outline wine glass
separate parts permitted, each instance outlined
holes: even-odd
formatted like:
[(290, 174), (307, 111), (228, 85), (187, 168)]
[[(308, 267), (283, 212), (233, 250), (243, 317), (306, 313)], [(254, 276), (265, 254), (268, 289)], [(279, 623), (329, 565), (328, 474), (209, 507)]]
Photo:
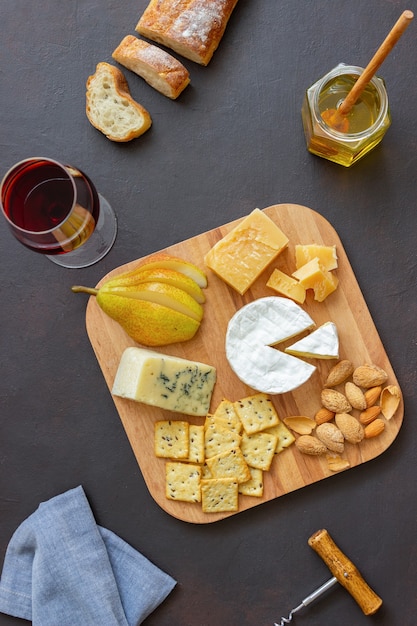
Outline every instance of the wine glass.
[(1, 208), (12, 234), (24, 245), (32, 250), (43, 254), (56, 264), (69, 268), (80, 268), (90, 266), (104, 257), (111, 248), (115, 240), (117, 231), (117, 223), (115, 215), (110, 205), (96, 190), (88, 176), (73, 166), (64, 165), (55, 160), (42, 157), (33, 157), (21, 161), (12, 167), (5, 175), (0, 185)]

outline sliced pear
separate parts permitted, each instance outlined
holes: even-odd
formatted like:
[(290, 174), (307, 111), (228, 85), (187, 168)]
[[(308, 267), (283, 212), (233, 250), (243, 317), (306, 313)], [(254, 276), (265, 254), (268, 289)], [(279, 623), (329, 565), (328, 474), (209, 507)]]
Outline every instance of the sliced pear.
[(200, 322), (203, 316), (203, 307), (191, 296), (183, 290), (164, 283), (152, 282), (148, 282), (133, 286), (115, 286), (108, 283), (103, 285), (99, 292), (103, 298), (105, 294), (122, 296), (125, 300), (134, 299), (143, 300), (155, 303), (174, 310), (190, 317)]
[(106, 283), (106, 286), (134, 286), (142, 283), (155, 282), (164, 283), (184, 290), (200, 304), (205, 303), (205, 297), (201, 288), (194, 279), (178, 271), (166, 268), (156, 267), (149, 268), (141, 266), (131, 271), (117, 276)]
[(157, 253), (142, 262), (139, 267), (142, 268), (146, 267), (147, 269), (156, 268), (165, 268), (177, 271), (191, 278), (202, 288), (207, 287), (207, 278), (205, 274), (202, 270), (192, 263), (171, 255), (164, 253)]
[(194, 336), (200, 325), (198, 321), (180, 312), (156, 303), (138, 299), (125, 297), (100, 291), (97, 295), (97, 303), (107, 315), (119, 323), (129, 336), (140, 344), (148, 346), (161, 346), (189, 340)]

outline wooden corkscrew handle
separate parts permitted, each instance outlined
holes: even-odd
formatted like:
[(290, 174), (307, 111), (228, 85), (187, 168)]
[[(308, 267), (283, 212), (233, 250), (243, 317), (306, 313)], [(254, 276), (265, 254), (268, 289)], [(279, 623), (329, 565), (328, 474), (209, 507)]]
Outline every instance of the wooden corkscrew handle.
[(327, 530), (323, 529), (313, 534), (309, 539), (308, 543), (313, 550), (319, 555), (329, 568), (333, 575), (344, 588), (348, 590), (360, 607), (365, 615), (370, 615), (375, 613), (379, 609), (382, 604), (382, 600), (368, 585), (356, 567), (346, 556), (333, 541)]

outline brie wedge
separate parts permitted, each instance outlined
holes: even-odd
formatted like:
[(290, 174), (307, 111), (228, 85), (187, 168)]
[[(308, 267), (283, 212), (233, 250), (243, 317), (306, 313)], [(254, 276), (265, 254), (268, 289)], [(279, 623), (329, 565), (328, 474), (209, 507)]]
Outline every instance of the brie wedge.
[(286, 353), (271, 347), (314, 327), (314, 321), (298, 304), (286, 298), (272, 296), (258, 299), (244, 306), (229, 321), (226, 336), (226, 356), (231, 367), (240, 380), (256, 391), (272, 394), (281, 394), (295, 389), (308, 380), (316, 369), (314, 366)]
[(286, 353), (298, 356), (309, 357), (321, 359), (339, 359), (339, 343), (338, 334), (336, 326), (333, 322), (327, 322), (302, 339), (285, 349)]

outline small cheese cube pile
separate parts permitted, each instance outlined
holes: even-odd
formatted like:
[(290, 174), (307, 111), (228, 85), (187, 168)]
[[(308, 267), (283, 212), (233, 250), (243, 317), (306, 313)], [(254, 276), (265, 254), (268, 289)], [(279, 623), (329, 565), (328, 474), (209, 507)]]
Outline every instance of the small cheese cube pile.
[(336, 251), (336, 246), (329, 246), (313, 244), (302, 245), (295, 245), (295, 255), (296, 271), (290, 276), (275, 268), (267, 283), (267, 286), (301, 304), (305, 302), (306, 291), (311, 288), (314, 293), (314, 299), (319, 302), (323, 302), (329, 295), (335, 291), (338, 285), (338, 278), (333, 272), (338, 266)]
[(224, 399), (213, 414), (207, 414), (204, 425), (195, 425), (183, 420), (167, 420), (155, 422), (155, 453), (157, 457), (169, 459), (165, 466), (165, 491), (167, 499), (200, 504), (204, 513), (234, 512), (239, 510), (239, 494), (261, 498), (263, 494), (263, 473), (269, 470), (275, 457), (294, 442), (295, 438), (279, 417), (271, 400), (266, 394), (258, 393), (234, 402)]

